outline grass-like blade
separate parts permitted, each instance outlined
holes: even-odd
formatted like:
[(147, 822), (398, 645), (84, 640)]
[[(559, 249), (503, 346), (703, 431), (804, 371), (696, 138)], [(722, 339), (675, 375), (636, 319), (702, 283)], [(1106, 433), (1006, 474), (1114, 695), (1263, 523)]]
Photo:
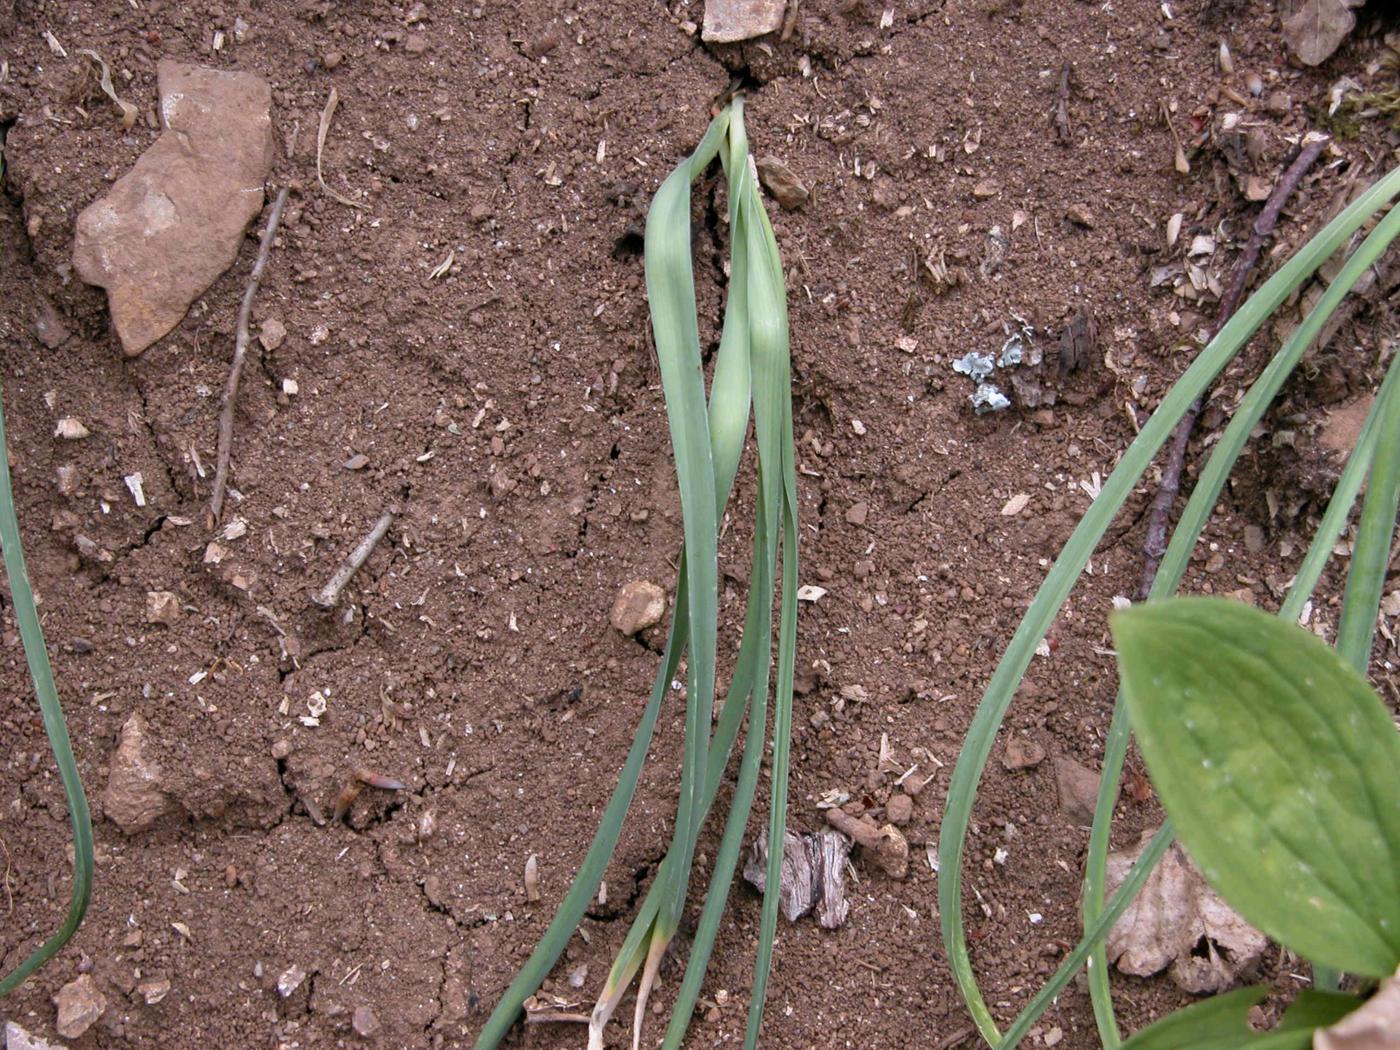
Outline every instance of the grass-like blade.
[(8, 994), (52, 957), (68, 942), (86, 914), (93, 882), (94, 854), (90, 813), (56, 688), (25, 562), (8, 461), (3, 404), (0, 404), (0, 538), (14, 612), (45, 729), (57, 764), (67, 800), (74, 841), (74, 873), (69, 909), (59, 930), (44, 942), (0, 981), (0, 995)]
[[(586, 911), (601, 882), (616, 844), (650, 746), (663, 700), (676, 673), (689, 639), (689, 589), (686, 557), (682, 551), (672, 622), (657, 677), (613, 794), (574, 881), (538, 945), (497, 1004), (474, 1044), (476, 1050), (494, 1050), (521, 1012), (525, 999), (532, 995), (559, 958)], [(717, 155), (728, 127), (728, 111), (712, 122), (697, 149), (685, 164), (698, 174)]]
[(1339, 654), (1359, 673), (1366, 674), (1383, 587), (1387, 576), (1400, 496), (1400, 398), (1394, 389), (1382, 390), (1373, 407), (1380, 411), (1378, 443), (1358, 525), (1340, 617), (1336, 647)]

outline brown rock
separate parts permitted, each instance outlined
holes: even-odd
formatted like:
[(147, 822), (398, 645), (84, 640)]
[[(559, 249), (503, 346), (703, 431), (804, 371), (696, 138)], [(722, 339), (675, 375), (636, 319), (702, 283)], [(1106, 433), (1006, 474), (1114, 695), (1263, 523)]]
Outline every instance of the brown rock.
[(1319, 436), (1322, 446), (1346, 456), (1354, 450), (1365, 421), (1374, 401), (1374, 395), (1369, 393), (1328, 412), (1326, 421)]
[(913, 800), (908, 794), (896, 793), (890, 797), (886, 805), (886, 816), (891, 823), (897, 825), (904, 825), (910, 822), (913, 816)]
[(850, 524), (859, 526), (864, 525), (868, 517), (869, 511), (869, 504), (863, 501), (855, 504), (848, 509), (845, 514), (845, 520)]
[(781, 27), (787, 0), (705, 0), (701, 37), (705, 42), (726, 43), (750, 39), (776, 31)]
[(165, 811), (168, 804), (161, 782), (162, 769), (146, 756), (146, 723), (140, 714), (132, 714), (123, 726), (117, 748), (111, 759), (108, 783), (103, 795), (104, 813), (128, 835), (148, 829)]
[(49, 301), (42, 298), (34, 312), (34, 328), (35, 336), (43, 346), (49, 349), (57, 349), (69, 338), (70, 333), (61, 315)]
[(182, 613), (181, 603), (178, 596), (168, 591), (153, 591), (146, 594), (145, 620), (149, 624), (161, 624), (169, 626), (180, 620)]
[(1061, 810), (1065, 817), (1078, 826), (1092, 824), (1099, 786), (1099, 775), (1070, 759), (1058, 756), (1055, 760), (1055, 769)]
[(1020, 736), (1012, 736), (1005, 744), (1002, 759), (1003, 767), (1010, 771), (1029, 769), (1038, 766), (1046, 756), (1045, 748), (1033, 740)]
[(375, 1035), (380, 1029), (381, 1025), (374, 1012), (369, 1006), (362, 1005), (355, 1008), (352, 1017), (352, 1025), (356, 1033), (362, 1037), (369, 1038)]
[(1091, 211), (1084, 205), (1077, 204), (1069, 207), (1066, 212), (1066, 218), (1075, 225), (1088, 229), (1094, 228), (1096, 221)]
[(163, 133), (103, 198), (87, 207), (77, 218), (73, 260), (80, 278), (107, 289), (113, 324), (127, 355), (136, 355), (176, 327), (192, 302), (235, 262), (247, 225), (263, 208), (263, 183), (274, 159), (269, 84), (256, 76), (182, 64), (166, 59), (157, 68)]
[(423, 34), (415, 33), (408, 33), (405, 43), (405, 49), (406, 53), (415, 55), (424, 53), (429, 48), (429, 43), (427, 39)]
[(775, 157), (766, 156), (756, 161), (756, 167), (760, 181), (769, 194), (785, 209), (791, 210), (799, 207), (809, 199), (810, 191), (784, 162)]
[(98, 990), (90, 974), (84, 974), (62, 987), (52, 998), (57, 1008), (56, 1032), (65, 1039), (75, 1039), (81, 1036), (101, 1017), (107, 1006), (106, 997)]
[(10, 1021), (6, 1023), (4, 1031), (4, 1044), (5, 1050), (59, 1050), (52, 1044), (31, 1034), (14, 1022)]
[(612, 607), (610, 618), (611, 625), (622, 634), (630, 636), (659, 622), (664, 614), (666, 603), (664, 590), (656, 584), (643, 580), (635, 580), (625, 584), (620, 589)]
[(287, 336), (287, 330), (283, 322), (275, 318), (269, 318), (260, 324), (258, 339), (262, 346), (269, 351), (275, 351), (281, 346)]

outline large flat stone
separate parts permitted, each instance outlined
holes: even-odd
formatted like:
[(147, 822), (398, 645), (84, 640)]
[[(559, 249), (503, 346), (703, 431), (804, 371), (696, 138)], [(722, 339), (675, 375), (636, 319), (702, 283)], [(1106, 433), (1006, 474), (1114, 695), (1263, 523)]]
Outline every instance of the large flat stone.
[(262, 211), (265, 182), (274, 159), (270, 86), (261, 77), (162, 60), (157, 67), (163, 133), (103, 198), (92, 204), (78, 216), (73, 254), (75, 268), (83, 281), (106, 288), (113, 324), (127, 355), (136, 355), (174, 329), (195, 299), (235, 262), (247, 225)]

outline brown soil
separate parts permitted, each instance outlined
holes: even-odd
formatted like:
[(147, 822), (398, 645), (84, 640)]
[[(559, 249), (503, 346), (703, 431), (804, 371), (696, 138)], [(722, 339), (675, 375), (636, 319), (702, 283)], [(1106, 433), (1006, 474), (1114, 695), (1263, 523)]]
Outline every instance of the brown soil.
[[(1046, 568), (1134, 431), (1183, 367), (1214, 306), (1149, 284), (1201, 232), (1221, 241), (1209, 270), (1225, 279), (1256, 209), (1239, 192), (1246, 164), (1270, 183), (1340, 74), (1363, 76), (1380, 43), (1364, 33), (1316, 73), (1288, 67), (1272, 3), (1088, 3), (954, 2), (804, 2), (791, 41), (706, 49), (692, 32), (699, 3), (400, 4), (325, 0), (16, 0), (3, 28), (8, 175), (0, 222), (4, 392), (25, 541), (81, 771), (94, 803), (99, 863), (93, 907), (70, 948), (4, 1004), (8, 1017), (52, 1037), (54, 990), (90, 969), (110, 1008), (78, 1046), (309, 1046), (352, 1045), (355, 1008), (372, 1008), (384, 1047), (466, 1046), (551, 917), (607, 800), (656, 665), (660, 629), (630, 641), (607, 624), (616, 589), (633, 578), (671, 583), (680, 522), (643, 291), (638, 225), (657, 180), (699, 139), (715, 96), (741, 75), (755, 152), (781, 157), (815, 192), (799, 211), (770, 209), (789, 270), (805, 581), (830, 592), (802, 610), (791, 825), (820, 827), (819, 796), (836, 787), (880, 809), (896, 775), (877, 770), (882, 736), (900, 765), (937, 770), (906, 828), (917, 863), (900, 883), (861, 861), (845, 928), (781, 927), (765, 1046), (942, 1046), (967, 1024), (942, 954), (930, 863), (951, 767), (982, 687)], [(254, 312), (290, 333), (244, 375), (233, 482), (247, 532), (212, 563), (203, 522), (235, 317), (256, 239), (172, 335), (134, 361), (122, 359), (99, 294), (70, 276), (73, 218), (154, 141), (150, 117), (123, 134), (42, 31), (111, 61), (123, 95), (151, 108), (161, 55), (256, 72), (271, 81), (282, 155), (273, 180), (296, 188)], [(1077, 896), (1087, 833), (1059, 813), (1052, 760), (1013, 774), (993, 758), (979, 802), (966, 872), (975, 967), (998, 1016), (1009, 1020), (1078, 937)], [(1345, 405), (1373, 383), (1392, 314), (1366, 306), (1319, 355), (1276, 422), (1212, 525), (1187, 585), (1275, 603), (1336, 465), (1316, 436), (1324, 405)], [(67, 898), (66, 813), (5, 601), (0, 836), (6, 848), (4, 969), (59, 923)], [(1105, 542), (1013, 707), (1006, 728), (1096, 768), (1115, 690), (1104, 613), (1140, 574), (1145, 487)], [(675, 801), (680, 716), (663, 720), (607, 888), (549, 987), (582, 962), (593, 994), (666, 844)], [(998, 349), (1014, 313), (1058, 335), (1080, 310), (1092, 317), (1098, 342), (1051, 408), (974, 416), (954, 356)], [(740, 885), (712, 965), (693, 1045), (739, 1045), (757, 926), (758, 896)], [(153, 830), (128, 838), (102, 816), (100, 800), (120, 728), (141, 713), (173, 807)], [(1363, 120), (1303, 185), (1279, 227), (1279, 251), (1297, 247), (1348, 190), (1393, 162), (1381, 122)], [(404, 510), (334, 616), (307, 601), (388, 503)], [(702, 183), (696, 223), (704, 339), (714, 340), (722, 275), (712, 182)], [(1096, 1046), (1086, 992), (1073, 986), (1046, 1017), (1035, 1045)], [(1118, 980), (1123, 1021), (1133, 1028), (1185, 1000), (1164, 980)], [(731, 632), (741, 616), (750, 480), (740, 482), (722, 614)], [(371, 206), (357, 213), (316, 190), (317, 119), (333, 85), (343, 100), (324, 153), (328, 181)], [(363, 765), (406, 781), (406, 792), (362, 791), (342, 824), (331, 819), (337, 794)], [(1272, 344), (1263, 340), (1224, 381), (1203, 426), (1215, 430)], [(32, 321), (47, 300), (74, 333), (58, 350), (40, 346)], [(1117, 842), (1132, 843), (1159, 811), (1125, 792)], [(145, 622), (146, 592), (175, 591), (185, 610), (173, 626)], [(522, 1036), (530, 1047), (582, 1046), (578, 1028), (539, 1026)], [(1068, 141), (1058, 141), (1054, 115), (1062, 63), (1072, 62)], [(917, 262), (932, 254), (965, 280), (941, 290)], [(58, 416), (79, 417), (93, 436), (70, 444), (51, 436)], [(1253, 161), (1221, 123), (1233, 111), (1255, 130)], [(521, 872), (537, 855), (542, 900), (526, 902)], [(149, 977), (173, 984), (157, 1006), (133, 992)], [(1010, 240), (999, 268), (985, 264), (992, 226)], [(329, 701), (319, 728), (299, 722), (314, 691)], [(140, 470), (150, 506), (136, 508), (121, 479)], [(75, 464), (80, 488), (60, 496), (54, 468)], [(274, 986), (295, 965), (309, 975), (289, 997)], [(1229, 39), (1237, 72), (1217, 72), (1219, 39)], [(1162, 228), (1180, 210), (1182, 240), (1169, 252)], [(1189, 176), (1174, 171), (1175, 133), (1192, 157)], [(1263, 97), (1248, 97), (1245, 73), (1264, 77)], [(79, 533), (103, 553), (79, 556)]]

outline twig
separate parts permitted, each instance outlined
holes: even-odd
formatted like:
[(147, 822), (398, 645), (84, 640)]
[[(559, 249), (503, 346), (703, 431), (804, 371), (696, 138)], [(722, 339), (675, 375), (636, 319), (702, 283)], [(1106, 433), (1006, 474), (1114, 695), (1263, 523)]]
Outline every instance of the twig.
[(345, 586), (364, 563), (387, 531), (394, 519), (401, 512), (396, 505), (388, 508), (379, 518), (367, 534), (352, 551), (323, 588), (312, 597), (312, 601), (323, 609), (329, 610), (335, 607)]
[(955, 1031), (934, 1045), (933, 1050), (950, 1050), (964, 1042), (974, 1034), (974, 1029), (970, 1026), (966, 1026)]
[(224, 502), (232, 443), (236, 397), (249, 339), (249, 325), (252, 306), (269, 256), (288, 195), (288, 188), (284, 187), (278, 193), (262, 236), (258, 255), (245, 291), (237, 321), (234, 352), (219, 423), (217, 465), (210, 507), (211, 529), (218, 523)]
[(318, 183), (323, 191), (338, 202), (355, 209), (369, 210), (369, 206), (351, 199), (339, 193), (327, 185), (322, 174), (322, 157), (325, 143), (333, 117), (339, 102), (339, 96), (336, 88), (332, 87), (326, 104), (320, 116), (317, 135), (316, 168)]
[(1070, 80), (1072, 69), (1070, 61), (1066, 60), (1062, 65), (1057, 94), (1057, 99), (1054, 109), (1054, 122), (1057, 136), (1063, 144), (1071, 144), (1073, 139), (1073, 129), (1069, 114)]
[(787, 42), (792, 36), (795, 29), (798, 17), (800, 0), (788, 0), (779, 38), (781, 42)]
[[(1302, 178), (1322, 153), (1330, 140), (1324, 136), (1310, 137), (1288, 169), (1282, 175), (1253, 225), (1251, 234), (1209, 331), (1208, 341), (1214, 338), (1239, 307), (1250, 275), (1261, 253), (1264, 242), (1270, 237), (1286, 202), (1293, 194)], [(1145, 560), (1138, 598), (1145, 599), (1150, 591), (1167, 548), (1167, 531), (1171, 509), (1179, 492), (1187, 448), (1192, 431), (1208, 394), (1208, 390), (1194, 401), (1176, 428), (1159, 489), (1151, 507), (1144, 546)]]

